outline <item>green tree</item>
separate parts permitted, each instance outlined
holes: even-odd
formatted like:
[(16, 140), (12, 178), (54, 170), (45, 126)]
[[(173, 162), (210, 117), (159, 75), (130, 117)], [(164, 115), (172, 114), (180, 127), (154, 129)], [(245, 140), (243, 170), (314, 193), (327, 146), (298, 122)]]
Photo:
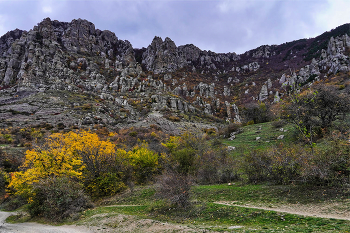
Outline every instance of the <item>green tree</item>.
[(323, 133), (328, 133), (335, 120), (340, 119), (340, 121), (345, 114), (350, 112), (350, 108), (349, 104), (350, 99), (348, 93), (340, 92), (336, 87), (322, 84), (320, 84), (293, 96), (291, 103), (286, 106), (285, 112), (286, 116), (291, 122), (295, 124), (300, 133), (308, 142), (311, 146), (314, 141), (314, 136), (322, 136)]

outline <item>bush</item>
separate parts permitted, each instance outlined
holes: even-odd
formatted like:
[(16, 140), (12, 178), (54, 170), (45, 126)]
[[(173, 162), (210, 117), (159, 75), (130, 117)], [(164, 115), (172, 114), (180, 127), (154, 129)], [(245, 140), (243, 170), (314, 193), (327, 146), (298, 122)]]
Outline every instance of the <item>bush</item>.
[(32, 217), (36, 216), (40, 216), (45, 218), (51, 221), (58, 222), (70, 217), (76, 217), (79, 213), (85, 209), (92, 207), (92, 204), (89, 199), (85, 194), (84, 196), (82, 185), (70, 179), (63, 177), (57, 178), (48, 177), (50, 178), (43, 179), (38, 182), (34, 184), (34, 195), (28, 208), (29, 213)]
[(5, 198), (3, 203), (1, 205), (1, 209), (5, 210), (6, 211), (13, 211), (24, 205), (28, 203), (26, 198), (22, 196), (18, 196), (14, 197), (15, 196), (10, 196), (6, 198)]
[(350, 184), (349, 175), (350, 177), (350, 149), (348, 145), (345, 141), (336, 140), (329, 143), (329, 145), (325, 146), (323, 150), (316, 150), (314, 154), (308, 158), (307, 163), (305, 163), (302, 176), (310, 182), (308, 183), (327, 185), (339, 185)]
[(198, 168), (196, 165), (200, 157), (201, 152), (206, 145), (206, 142), (199, 135), (195, 135), (188, 133), (184, 133), (183, 135), (170, 137), (170, 139), (165, 143), (161, 145), (165, 146), (169, 150), (170, 154), (169, 158), (172, 164), (170, 165), (174, 168), (179, 172), (185, 174), (189, 173), (194, 174)]
[(287, 184), (297, 180), (303, 179), (302, 174), (303, 167), (307, 164), (307, 160), (310, 155), (303, 147), (297, 146), (284, 147), (282, 146), (280, 147), (275, 147), (265, 150), (266, 151), (255, 150), (251, 152), (244, 155), (241, 167), (242, 167), (244, 174), (247, 175), (249, 182), (256, 183), (267, 181), (272, 182), (276, 184)]
[(234, 132), (240, 132), (241, 130), (241, 126), (242, 125), (238, 124), (232, 123), (234, 124), (230, 124), (224, 127), (219, 130), (219, 135), (221, 135), (226, 138), (228, 138), (232, 135), (229, 135)]
[[(229, 182), (237, 178), (237, 175), (235, 171), (237, 169), (236, 164), (234, 164), (233, 158), (228, 155), (227, 146), (223, 144), (220, 140), (216, 139), (210, 142), (205, 140), (199, 135), (194, 135), (189, 133), (185, 133), (181, 136), (177, 136), (171, 137), (167, 142), (163, 144), (169, 151), (169, 156), (165, 162), (164, 167), (169, 167), (178, 173), (185, 175), (191, 175), (196, 182), (202, 184), (212, 184), (216, 183)], [(230, 130), (240, 129), (233, 124), (227, 128)]]
[(286, 121), (281, 119), (277, 120), (276, 120), (272, 122), (272, 126), (275, 128), (280, 128), (284, 126), (285, 124), (286, 126)]
[(213, 148), (209, 147), (204, 150), (201, 154), (196, 164), (197, 168), (196, 178), (196, 182), (200, 184), (206, 184), (227, 183), (237, 179), (237, 176), (235, 172), (236, 167), (232, 157), (228, 155), (226, 146), (217, 146), (217, 148)]
[(148, 181), (157, 173), (158, 169), (158, 154), (149, 149), (147, 144), (143, 144), (140, 146), (135, 146), (132, 151), (128, 152), (130, 164), (131, 165), (133, 169), (135, 174), (134, 175), (137, 183), (142, 184), (146, 183)]
[(172, 115), (168, 117), (168, 121), (169, 120), (173, 122), (180, 122), (180, 118), (178, 116), (174, 116)]
[(257, 103), (253, 102), (246, 105), (243, 109), (241, 115), (243, 116), (244, 122), (248, 125), (252, 122), (256, 123), (255, 124), (267, 122), (273, 120), (273, 115), (271, 111), (270, 110), (270, 106), (269, 106), (264, 103)]
[(243, 159), (241, 165), (243, 172), (247, 177), (249, 182), (256, 183), (268, 181), (277, 184), (287, 184), (297, 182), (307, 183), (311, 185), (324, 185), (341, 186), (345, 184), (350, 184), (350, 149), (346, 141), (336, 140), (334, 141), (328, 141), (328, 145), (323, 145), (322, 149), (314, 148), (314, 150), (306, 149), (300, 145), (275, 147), (262, 151), (256, 150), (243, 155)]
[(182, 174), (175, 171), (166, 171), (158, 178), (156, 186), (157, 190), (156, 195), (161, 198), (167, 201), (171, 205), (175, 207), (186, 208), (190, 206), (190, 191), (192, 184), (191, 179), (189, 175)]
[(185, 174), (187, 174), (194, 171), (196, 167), (195, 165), (196, 159), (197, 154), (195, 149), (186, 147), (178, 150), (174, 152), (173, 153), (174, 158), (177, 163), (178, 163), (177, 167), (179, 172)]
[(5, 193), (6, 189), (6, 188), (9, 183), (10, 179), (8, 174), (1, 168), (0, 169), (0, 196), (3, 196), (6, 192)]
[(88, 193), (92, 198), (96, 198), (109, 196), (114, 195), (126, 189), (127, 188), (126, 186), (121, 179), (121, 174), (113, 173), (104, 173), (106, 174), (102, 174), (96, 178), (89, 180), (85, 182), (85, 188)]
[(199, 184), (213, 184), (218, 182), (219, 180), (219, 175), (218, 170), (221, 164), (217, 157), (216, 153), (214, 151), (210, 150), (205, 152), (204, 153), (201, 157), (198, 162), (198, 170), (196, 180)]
[(241, 166), (242, 170), (243, 168), (243, 173), (247, 176), (248, 180), (248, 182), (252, 183), (256, 183), (266, 181), (268, 178), (269, 170), (271, 163), (271, 161), (267, 154), (260, 151), (255, 150), (250, 152), (243, 155), (243, 160)]
[(350, 112), (349, 102), (350, 98), (349, 94), (339, 92), (335, 86), (320, 85), (322, 84), (313, 86), (313, 89), (308, 90), (294, 96), (290, 104), (286, 106), (285, 117), (291, 121), (296, 127), (302, 136), (307, 140), (311, 146), (315, 137), (321, 137), (327, 135), (336, 120), (343, 121), (345, 115)]

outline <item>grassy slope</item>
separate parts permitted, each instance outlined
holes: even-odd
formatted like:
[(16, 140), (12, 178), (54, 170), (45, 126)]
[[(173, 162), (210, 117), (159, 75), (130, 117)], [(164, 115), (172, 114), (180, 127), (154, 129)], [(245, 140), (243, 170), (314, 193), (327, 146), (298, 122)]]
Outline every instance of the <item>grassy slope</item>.
[[(238, 184), (230, 186), (224, 184), (220, 185), (201, 185), (192, 187), (194, 206), (188, 210), (179, 210), (172, 208), (155, 197), (155, 189), (151, 187), (141, 187), (133, 193), (127, 193), (105, 201), (103, 205), (122, 205), (111, 207), (100, 207), (85, 212), (83, 219), (84, 222), (92, 215), (100, 213), (107, 213), (113, 215), (117, 213), (136, 215), (142, 218), (151, 218), (159, 220), (180, 223), (197, 228), (219, 231), (240, 232), (348, 232), (350, 228), (350, 222), (342, 220), (315, 218), (255, 209), (218, 205), (213, 202), (220, 201), (234, 201), (238, 204), (269, 205), (294, 203), (309, 204), (332, 202), (340, 203), (346, 208), (350, 210), (349, 195), (338, 189), (324, 189), (323, 187), (291, 186), (245, 185)], [(263, 123), (244, 127), (243, 132), (237, 135), (234, 141), (225, 140), (224, 144), (237, 147), (232, 156), (238, 156), (242, 152), (254, 149), (264, 149), (282, 143), (291, 143), (293, 139), (293, 125), (283, 125), (285, 132), (281, 132), (279, 128), (274, 128), (271, 123)], [(231, 226), (243, 226), (243, 228), (230, 230)], [(278, 135), (285, 135), (284, 139), (277, 140)], [(124, 205), (139, 205), (137, 206), (122, 206)], [(260, 136), (260, 140), (255, 139)]]
[[(226, 184), (216, 185), (201, 185), (192, 187), (192, 196), (193, 204), (192, 208), (185, 210), (175, 209), (155, 197), (155, 188), (151, 186), (137, 187), (134, 192), (127, 192), (101, 202), (99, 207), (85, 211), (80, 219), (73, 223), (85, 224), (93, 221), (95, 215), (102, 214), (104, 219), (110, 219), (119, 214), (133, 215), (139, 218), (149, 218), (166, 222), (180, 223), (194, 228), (230, 232), (345, 232), (349, 232), (350, 226), (350, 221), (307, 217), (264, 210), (229, 206), (215, 204), (216, 201), (235, 201), (236, 204), (269, 205), (294, 203), (313, 204), (331, 202), (339, 203), (346, 209), (350, 209), (349, 195), (340, 190), (320, 187), (291, 186), (246, 185), (238, 183), (230, 186)], [(244, 131), (232, 141), (225, 140), (225, 144), (234, 146), (238, 149), (233, 152), (233, 156), (239, 156), (240, 152), (255, 149), (263, 149), (281, 143), (291, 143), (293, 133), (292, 126), (288, 125), (282, 127), (288, 131), (282, 133), (278, 128), (274, 128), (271, 123), (265, 123), (243, 127)], [(111, 221), (105, 227), (118, 227), (118, 222)], [(277, 137), (283, 133), (286, 137), (282, 140), (277, 140)], [(238, 229), (229, 229), (235, 226), (242, 226)], [(262, 137), (258, 142), (255, 137)], [(260, 125), (261, 131), (257, 132)]]
[[(282, 186), (248, 185), (206, 185), (193, 187), (193, 196), (194, 204), (192, 208), (185, 210), (181, 210), (175, 209), (159, 200), (154, 197), (155, 189), (152, 187), (140, 187), (135, 192), (121, 195), (107, 201), (103, 204), (110, 204), (110, 206), (103, 206), (90, 210), (84, 212), (81, 222), (86, 222), (94, 215), (104, 213), (108, 216), (113, 216), (117, 213), (132, 215), (137, 215), (141, 218), (150, 218), (162, 221), (173, 222), (183, 224), (195, 228), (231, 232), (230, 227), (235, 226), (241, 226), (244, 228), (231, 230), (234, 232), (278, 232), (282, 231), (289, 232), (346, 232), (349, 230), (350, 222), (343, 220), (315, 218), (255, 209), (220, 205), (213, 203), (215, 201), (238, 201), (238, 203), (253, 203), (257, 204), (290, 203), (300, 202), (305, 203), (310, 203), (332, 201), (343, 202), (347, 197), (336, 190), (329, 190), (325, 193), (321, 187), (312, 189), (308, 187)], [(136, 206), (125, 206), (127, 205), (138, 205)]]
[[(250, 125), (243, 127), (243, 133), (237, 134), (235, 139), (231, 141), (229, 140), (225, 140), (224, 143), (229, 146), (234, 146), (239, 151), (247, 151), (253, 149), (262, 149), (283, 143), (291, 143), (293, 136), (293, 127), (291, 124), (287, 124), (280, 128), (276, 128), (269, 122), (265, 123)], [(278, 140), (277, 137), (284, 134), (284, 138), (282, 140)], [(257, 137), (260, 137), (260, 139), (256, 140)], [(283, 129), (283, 132), (280, 130)], [(261, 130), (258, 129), (261, 128)]]

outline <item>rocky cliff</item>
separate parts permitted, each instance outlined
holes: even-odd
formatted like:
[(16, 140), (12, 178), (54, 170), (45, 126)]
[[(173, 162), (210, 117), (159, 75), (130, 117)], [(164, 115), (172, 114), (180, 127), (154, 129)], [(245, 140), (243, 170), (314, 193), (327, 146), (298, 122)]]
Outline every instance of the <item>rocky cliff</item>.
[(0, 118), (3, 124), (33, 124), (37, 122), (62, 122), (67, 125), (100, 124), (116, 125), (126, 123), (143, 121), (151, 116), (177, 117), (182, 116), (182, 120), (191, 120), (190, 116), (207, 116), (223, 120), (241, 122), (240, 110), (247, 103), (261, 101), (271, 104), (278, 102), (286, 96), (291, 89), (299, 88), (338, 73), (346, 73), (350, 70), (349, 57), (350, 52), (349, 25), (344, 25), (311, 39), (303, 39), (279, 45), (264, 45), (240, 55), (233, 53), (218, 53), (202, 50), (194, 45), (177, 46), (170, 38), (155, 37), (149, 46), (143, 49), (134, 49), (128, 41), (119, 40), (113, 32), (96, 29), (93, 23), (80, 19), (69, 22), (61, 22), (47, 18), (29, 31), (14, 30), (0, 37)]

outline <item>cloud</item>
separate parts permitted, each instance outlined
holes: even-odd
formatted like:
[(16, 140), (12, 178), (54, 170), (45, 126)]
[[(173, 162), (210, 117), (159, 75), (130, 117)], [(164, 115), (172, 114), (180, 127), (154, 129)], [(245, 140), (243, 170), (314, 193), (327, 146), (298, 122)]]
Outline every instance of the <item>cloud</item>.
[(4, 15), (0, 15), (0, 36), (1, 36), (7, 32), (6, 28), (5, 24), (6, 26), (6, 17)]
[(228, 0), (220, 0), (222, 1), (218, 1), (218, 3), (217, 7), (221, 13), (237, 12), (241, 12), (253, 7), (257, 3), (252, 1), (234, 0), (236, 1)]
[(43, 7), (42, 8), (42, 12), (45, 13), (52, 13), (52, 8), (49, 6), (45, 6)]
[(317, 22), (317, 24), (323, 26), (320, 28), (324, 28), (326, 30), (332, 29), (336, 27), (346, 23), (350, 23), (350, 1), (348, 0), (327, 0), (325, 4), (324, 3), (325, 6), (323, 10), (316, 13), (314, 18)]
[[(50, 0), (40, 0), (38, 3), (38, 14), (45, 14), (45, 15), (54, 13), (54, 9), (58, 9), (56, 8), (65, 1), (60, 0), (56, 1)], [(56, 7), (53, 7), (54, 6)]]
[(74, 19), (81, 18), (91, 21), (99, 30), (109, 30), (115, 33), (118, 38), (130, 41), (134, 48), (147, 47), (155, 36), (170, 37), (177, 45), (192, 44), (204, 50), (211, 50), (217, 52), (234, 52), (241, 53), (264, 44), (279, 44), (298, 39), (317, 36), (325, 31), (343, 24), (348, 20), (350, 13), (350, 0), (344, 0), (198, 0), (102, 0), (98, 1), (90, 0), (34, 0), (30, 1), (20, 0), (0, 0), (0, 9), (6, 9), (0, 16), (0, 36), (10, 30), (17, 28), (24, 30), (29, 30), (43, 19), (47, 17), (61, 21), (68, 22)]

